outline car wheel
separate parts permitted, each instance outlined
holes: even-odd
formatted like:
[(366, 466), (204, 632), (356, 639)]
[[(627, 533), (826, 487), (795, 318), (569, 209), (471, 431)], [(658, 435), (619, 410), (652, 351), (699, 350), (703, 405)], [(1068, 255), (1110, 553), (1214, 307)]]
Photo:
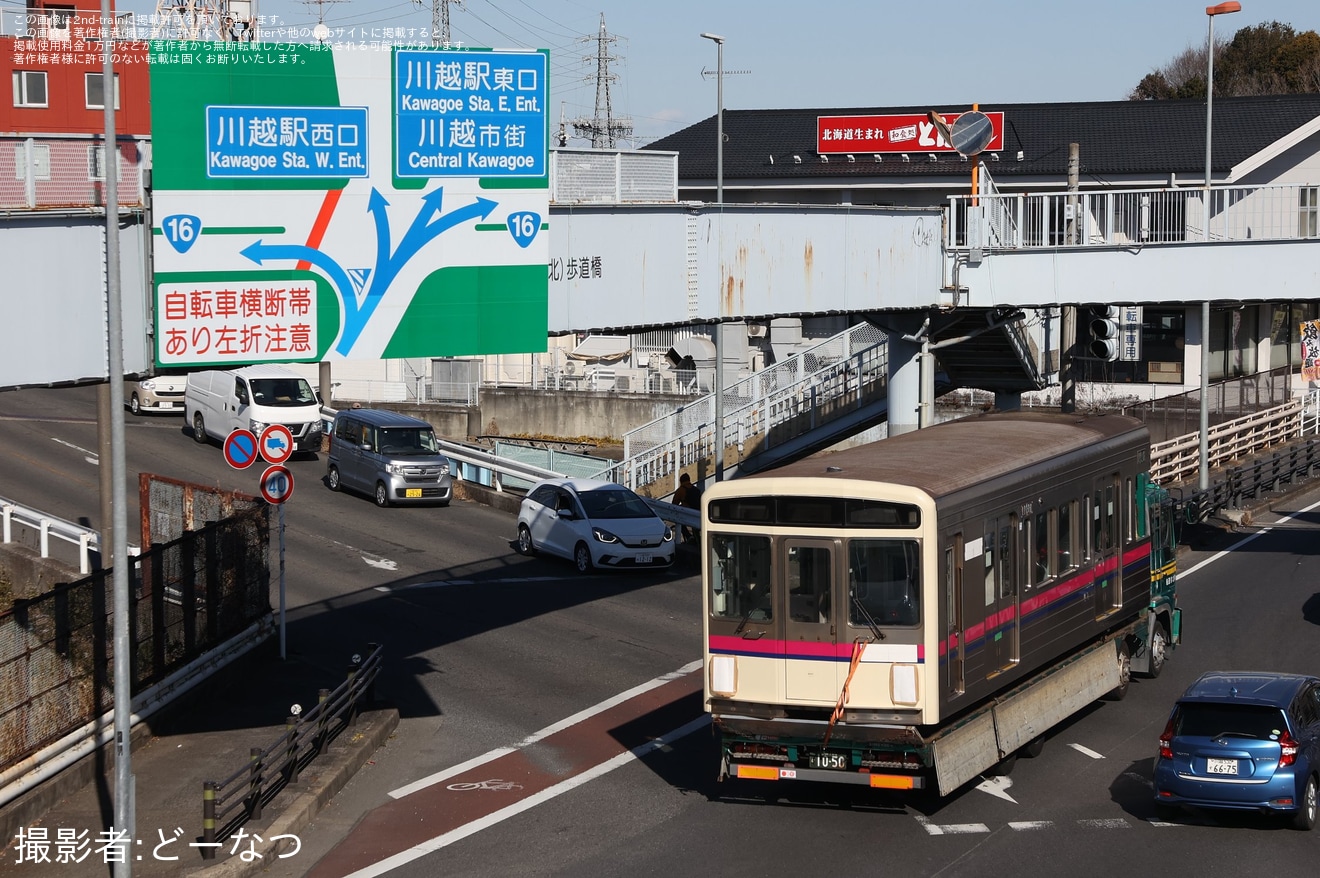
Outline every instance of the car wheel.
[(201, 412), (194, 413), (193, 424), (193, 437), (198, 444), (205, 444), (207, 440), (207, 436), (204, 427), (204, 421)]
[(377, 482), (375, 492), (375, 502), (377, 506), (384, 508), (390, 506), (390, 500), (387, 487), (383, 482)]
[(583, 542), (579, 542), (574, 549), (574, 562), (578, 572), (583, 574), (591, 572), (594, 568), (593, 562), (588, 546)]
[(1118, 638), (1117, 643), (1117, 659), (1119, 675), (1119, 684), (1104, 697), (1107, 701), (1120, 701), (1126, 696), (1131, 682), (1131, 656), (1129, 647), (1125, 638)]
[(340, 473), (337, 467), (331, 466), (328, 470), (327, 476), (328, 486), (331, 491), (341, 491)]
[(1317, 807), (1318, 787), (1316, 774), (1312, 774), (1307, 779), (1305, 786), (1299, 799), (1299, 807), (1292, 819), (1292, 826), (1296, 829), (1303, 831), (1309, 831), (1313, 829), (1316, 823), (1317, 815)]
[(129, 403), (130, 410), (133, 415), (138, 416), (141, 414), (141, 410), (139, 398), (137, 394), (133, 393)]
[(529, 528), (524, 524), (519, 525), (517, 540), (517, 551), (521, 554), (529, 556), (536, 554)]
[(1168, 654), (1168, 639), (1162, 623), (1157, 621), (1151, 635), (1151, 640), (1148, 646), (1150, 651), (1148, 668), (1146, 675), (1150, 678), (1158, 678), (1167, 660)]

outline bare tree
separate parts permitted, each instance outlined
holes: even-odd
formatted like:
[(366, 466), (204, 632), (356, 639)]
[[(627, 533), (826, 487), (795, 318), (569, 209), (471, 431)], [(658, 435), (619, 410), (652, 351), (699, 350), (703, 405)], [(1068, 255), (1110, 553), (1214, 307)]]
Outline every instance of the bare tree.
[[(1231, 39), (1215, 38), (1215, 94), (1225, 96), (1307, 93), (1320, 91), (1320, 37), (1314, 30), (1297, 34), (1291, 26), (1275, 21), (1241, 29)], [(1185, 49), (1170, 62), (1146, 75), (1127, 97), (1131, 100), (1155, 100), (1179, 98), (1202, 99), (1206, 96), (1206, 48), (1193, 46)]]

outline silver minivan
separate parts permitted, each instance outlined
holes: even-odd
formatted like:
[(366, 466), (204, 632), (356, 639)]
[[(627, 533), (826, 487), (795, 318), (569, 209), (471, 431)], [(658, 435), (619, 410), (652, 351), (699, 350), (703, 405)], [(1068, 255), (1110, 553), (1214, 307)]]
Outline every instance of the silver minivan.
[(452, 497), (452, 479), (449, 459), (441, 452), (430, 424), (422, 420), (387, 410), (373, 409), (352, 409), (338, 412), (334, 420), (328, 457), (327, 483), (331, 490), (349, 489), (373, 496), (377, 505), (383, 507), (398, 503), (431, 503), (447, 507)]

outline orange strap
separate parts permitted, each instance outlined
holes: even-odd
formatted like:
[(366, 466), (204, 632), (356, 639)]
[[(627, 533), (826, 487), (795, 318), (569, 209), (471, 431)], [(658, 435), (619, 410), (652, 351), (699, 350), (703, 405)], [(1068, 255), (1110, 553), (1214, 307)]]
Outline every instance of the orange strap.
[(865, 643), (863, 639), (859, 638), (854, 642), (849, 671), (844, 683), (838, 700), (830, 718), (822, 745), (822, 747), (827, 747), (835, 724), (844, 716), (844, 706), (849, 698), (849, 686), (860, 662), (861, 657), (864, 651)]

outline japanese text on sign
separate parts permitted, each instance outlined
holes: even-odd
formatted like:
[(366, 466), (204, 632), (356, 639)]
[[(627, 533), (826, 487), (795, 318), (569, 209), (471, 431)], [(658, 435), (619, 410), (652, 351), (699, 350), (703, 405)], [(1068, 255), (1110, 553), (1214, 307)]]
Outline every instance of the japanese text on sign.
[(182, 365), (230, 360), (241, 362), (307, 359), (318, 352), (315, 313), (315, 288), (313, 284), (284, 281), (245, 281), (231, 285), (160, 283), (157, 289), (158, 331), (161, 335), (159, 358), (162, 364)]
[(395, 166), (399, 177), (485, 176), (490, 177), (540, 177), (546, 175), (546, 55), (540, 52), (467, 54), (427, 51), (399, 51), (395, 58), (395, 75), (397, 132)]
[(283, 107), (207, 106), (207, 176), (213, 178), (268, 179), (334, 177), (366, 177), (368, 172), (367, 153), (367, 109), (363, 107)]

